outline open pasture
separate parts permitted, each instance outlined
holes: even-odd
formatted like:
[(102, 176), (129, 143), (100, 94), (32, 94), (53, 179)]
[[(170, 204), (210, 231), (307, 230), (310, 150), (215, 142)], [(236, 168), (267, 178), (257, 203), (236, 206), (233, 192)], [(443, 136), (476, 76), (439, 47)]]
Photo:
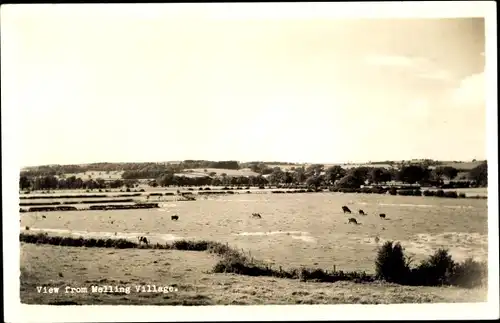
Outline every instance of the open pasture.
[[(366, 194), (316, 193), (310, 194), (238, 194), (187, 202), (162, 202), (159, 209), (137, 210), (66, 212), (47, 212), (44, 219), (40, 213), (21, 213), (21, 229), (28, 225), (32, 231), (44, 230), (51, 234), (70, 234), (101, 237), (122, 237), (136, 240), (137, 235), (146, 235), (151, 242), (164, 242), (176, 239), (204, 239), (228, 243), (232, 246), (243, 249), (257, 259), (285, 267), (315, 267), (330, 269), (336, 266), (337, 270), (362, 270), (373, 272), (377, 246), (388, 240), (399, 240), (409, 255), (413, 255), (417, 262), (441, 247), (449, 248), (454, 259), (462, 260), (471, 255), (478, 260), (485, 260), (487, 256), (487, 201), (471, 199), (445, 199), (441, 198)], [(341, 208), (345, 204), (352, 210), (353, 214), (343, 214)], [(360, 225), (347, 224), (349, 217), (355, 217)], [(251, 218), (253, 212), (262, 214), (262, 219)], [(179, 217), (179, 221), (173, 221), (169, 218), (176, 213)], [(367, 212), (366, 216), (357, 214), (360, 208)], [(386, 213), (387, 219), (381, 219), (378, 213)]]

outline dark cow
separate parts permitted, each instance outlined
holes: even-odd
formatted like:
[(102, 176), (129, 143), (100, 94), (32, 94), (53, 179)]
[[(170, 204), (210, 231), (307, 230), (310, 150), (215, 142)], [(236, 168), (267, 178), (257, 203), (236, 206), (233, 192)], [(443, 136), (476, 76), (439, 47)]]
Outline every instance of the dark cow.
[(385, 218), (386, 216), (386, 214), (385, 213), (381, 213), (380, 215), (379, 213), (380, 218)]
[(342, 206), (342, 209), (344, 213), (351, 213), (351, 210), (346, 206)]
[(349, 218), (348, 223), (351, 223), (358, 224), (356, 219), (354, 218)]
[(261, 218), (261, 215), (258, 213), (252, 213), (252, 217), (257, 218)]
[(149, 242), (147, 238), (143, 236), (139, 236), (141, 237), (138, 237), (139, 241), (139, 245), (141, 243), (145, 243), (147, 246), (149, 243)]
[(44, 215), (42, 215), (42, 218), (46, 218), (46, 216)]
[(171, 216), (171, 220), (177, 220), (180, 218), (176, 215), (172, 215), (174, 216)]
[(363, 210), (359, 210), (359, 214), (362, 215), (366, 215), (364, 211)]

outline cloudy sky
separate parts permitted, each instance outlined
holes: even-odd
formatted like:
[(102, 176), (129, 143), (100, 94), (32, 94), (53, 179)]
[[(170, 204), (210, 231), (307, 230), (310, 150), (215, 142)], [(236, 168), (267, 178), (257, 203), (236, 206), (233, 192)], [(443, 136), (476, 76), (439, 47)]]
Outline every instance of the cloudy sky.
[(144, 9), (66, 6), (51, 5), (40, 8), (12, 11), (2, 19), (2, 62), (8, 59), (9, 78), (8, 107), (17, 110), (20, 160), (22, 165), (82, 163), (104, 161), (159, 161), (193, 159), (224, 160), (272, 160), (306, 162), (335, 162), (422, 158), (465, 160), (486, 158), (485, 53), (485, 24), (483, 18), (437, 19), (339, 19), (304, 17), (241, 16), (245, 12), (233, 5), (233, 16), (227, 10), (203, 9), (208, 7), (154, 6)]

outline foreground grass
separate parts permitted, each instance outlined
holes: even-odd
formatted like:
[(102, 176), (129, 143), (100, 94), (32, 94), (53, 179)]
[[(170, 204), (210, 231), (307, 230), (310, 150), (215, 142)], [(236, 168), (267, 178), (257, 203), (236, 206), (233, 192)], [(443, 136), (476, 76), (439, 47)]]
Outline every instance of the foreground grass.
[(455, 263), (443, 248), (413, 269), (407, 264), (401, 245), (388, 242), (378, 251), (376, 263), (377, 271), (377, 276), (358, 271), (345, 272), (341, 271), (329, 271), (321, 269), (308, 269), (304, 268), (287, 270), (280, 269), (274, 269), (269, 265), (245, 254), (222, 243), (204, 240), (198, 241), (180, 240), (164, 244), (143, 244), (123, 239), (112, 239), (78, 238), (59, 236), (50, 236), (46, 233), (33, 234), (22, 232), (20, 236), (20, 241), (30, 243), (77, 247), (128, 249), (138, 248), (147, 249), (198, 251), (206, 251), (217, 255), (221, 258), (213, 268), (212, 273), (230, 273), (248, 276), (265, 276), (333, 283), (338, 281), (373, 282), (376, 277), (383, 278), (387, 281), (401, 283), (407, 285), (424, 285), (428, 286), (453, 285), (470, 288), (482, 285), (487, 274), (487, 264), (475, 262), (472, 258), (462, 263)]
[[(42, 244), (33, 244), (21, 243), (21, 303), (32, 304), (133, 305), (207, 305), (334, 304), (378, 304), (444, 302), (486, 302), (486, 289), (464, 289), (452, 287), (413, 287), (377, 282), (363, 284), (346, 281), (338, 281), (334, 283), (302, 282), (298, 280), (243, 276), (239, 275), (212, 273), (219, 260), (214, 254), (206, 253), (151, 249), (143, 250), (133, 248), (120, 250), (100, 248), (73, 248)], [(64, 293), (65, 287), (90, 287), (91, 285), (132, 286), (131, 294), (117, 293), (94, 293), (80, 294)], [(133, 290), (135, 285), (175, 286), (178, 291), (173, 293), (138, 293)], [(59, 294), (38, 293), (37, 286), (58, 287), (63, 289)]]

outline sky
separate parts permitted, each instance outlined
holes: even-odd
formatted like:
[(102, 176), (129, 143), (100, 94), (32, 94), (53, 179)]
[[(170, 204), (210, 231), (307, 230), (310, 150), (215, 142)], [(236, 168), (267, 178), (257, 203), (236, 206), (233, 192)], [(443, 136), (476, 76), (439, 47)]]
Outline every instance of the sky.
[(132, 6), (78, 5), (17, 6), (2, 10), (2, 64), (9, 62), (2, 78), (10, 81), (1, 98), (17, 117), (15, 129), (20, 163), (24, 166), (48, 164), (75, 164), (93, 162), (135, 162), (195, 159), (214, 160), (316, 162), (326, 163), (427, 158), (445, 160), (486, 159), (485, 22), (483, 18), (412, 19), (406, 18), (377, 19), (329, 17), (310, 14), (272, 16), (281, 10), (255, 11), (233, 4), (224, 7), (167, 5)]

